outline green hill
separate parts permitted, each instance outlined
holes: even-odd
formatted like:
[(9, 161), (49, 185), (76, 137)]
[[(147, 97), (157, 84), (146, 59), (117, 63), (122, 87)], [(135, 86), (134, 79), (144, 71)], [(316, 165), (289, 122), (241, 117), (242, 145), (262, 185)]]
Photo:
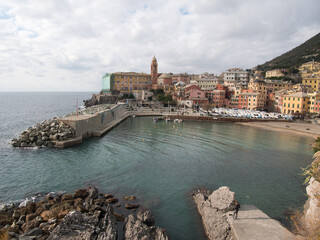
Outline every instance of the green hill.
[(319, 61), (320, 61), (320, 33), (319, 33), (299, 46), (281, 55), (261, 65), (258, 65), (257, 68), (259, 70), (266, 71), (278, 68), (291, 68), (291, 69), (299, 67), (301, 64), (312, 60)]

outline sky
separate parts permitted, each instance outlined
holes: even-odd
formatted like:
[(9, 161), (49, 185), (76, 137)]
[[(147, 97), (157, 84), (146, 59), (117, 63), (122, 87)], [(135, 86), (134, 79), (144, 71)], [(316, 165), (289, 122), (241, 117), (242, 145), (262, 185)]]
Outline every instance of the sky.
[(104, 73), (131, 71), (150, 73), (151, 58), (155, 55), (158, 61), (158, 72), (195, 73), (209, 72), (219, 75), (228, 68), (238, 67), (247, 69), (263, 63), (299, 45), (320, 32), (319, 0), (162, 0), (57, 0), (0, 0), (0, 91), (79, 91), (98, 92), (101, 88), (101, 79)]

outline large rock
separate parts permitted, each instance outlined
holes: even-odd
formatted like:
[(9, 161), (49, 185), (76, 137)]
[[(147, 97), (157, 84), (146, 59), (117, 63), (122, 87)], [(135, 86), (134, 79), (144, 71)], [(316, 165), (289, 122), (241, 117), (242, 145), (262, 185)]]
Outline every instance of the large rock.
[(48, 240), (89, 240), (93, 239), (102, 240), (117, 240), (117, 230), (116, 221), (113, 215), (112, 207), (107, 207), (106, 213), (101, 220), (101, 212), (99, 211), (94, 212), (94, 214), (83, 213), (75, 211), (71, 211), (68, 215), (66, 215), (59, 225), (50, 233)]
[[(234, 200), (235, 194), (227, 187), (222, 187), (217, 190), (213, 192), (210, 196), (206, 197), (205, 193), (199, 192), (193, 196), (193, 198), (197, 206), (198, 211), (202, 218), (203, 225), (206, 233), (209, 239), (213, 240), (228, 240), (232, 239), (232, 235), (230, 226), (227, 218), (226, 213), (234, 204)], [(221, 201), (221, 203), (218, 202)]]
[(155, 218), (151, 211), (147, 210), (143, 210), (141, 209), (139, 210), (138, 210), (137, 214), (137, 218), (149, 226), (151, 226), (155, 224)]
[[(158, 227), (154, 226), (149, 226), (145, 223), (132, 214), (131, 214), (126, 218), (125, 222), (124, 231), (125, 231), (124, 235), (124, 239), (127, 240), (134, 240), (147, 239), (164, 240), (168, 240), (169, 238), (165, 229), (163, 228)], [(145, 215), (142, 212), (141, 215)]]
[(221, 187), (212, 193), (208, 198), (211, 203), (211, 207), (219, 209), (219, 210), (228, 211), (232, 210), (234, 208), (235, 198), (235, 193), (230, 191), (230, 190), (228, 187), (225, 186)]

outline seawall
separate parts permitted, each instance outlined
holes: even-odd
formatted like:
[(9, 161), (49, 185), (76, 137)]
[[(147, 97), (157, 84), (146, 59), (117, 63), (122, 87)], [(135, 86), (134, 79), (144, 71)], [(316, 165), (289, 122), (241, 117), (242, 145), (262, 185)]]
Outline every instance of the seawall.
[(272, 121), (283, 122), (287, 122), (287, 120), (258, 119), (239, 118), (223, 117), (218, 117), (190, 115), (189, 116), (183, 115), (179, 115), (176, 113), (172, 113), (164, 112), (159, 110), (143, 109), (136, 111), (130, 111), (127, 104), (117, 104), (111, 108), (96, 112), (97, 113), (82, 115), (73, 115), (66, 117), (58, 119), (58, 121), (66, 124), (75, 130), (75, 135), (73, 138), (62, 141), (55, 141), (55, 147), (60, 148), (64, 148), (73, 146), (82, 143), (84, 138), (95, 137), (101, 137), (113, 128), (115, 127), (127, 118), (135, 116), (139, 117), (150, 116), (162, 116), (168, 118), (172, 120), (177, 119), (181, 119), (184, 121), (205, 121), (222, 123), (251, 122), (265, 122)]

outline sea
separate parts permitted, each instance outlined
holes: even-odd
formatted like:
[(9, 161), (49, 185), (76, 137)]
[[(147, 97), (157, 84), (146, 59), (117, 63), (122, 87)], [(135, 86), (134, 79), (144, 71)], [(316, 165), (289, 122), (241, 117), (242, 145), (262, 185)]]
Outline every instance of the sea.
[(305, 186), (302, 185), (301, 167), (305, 167), (312, 162), (311, 138), (276, 132), (229, 123), (217, 123), (185, 121), (179, 124), (171, 122), (160, 121), (155, 123), (152, 118), (144, 117), (129, 118), (101, 138), (86, 139), (81, 145), (66, 149), (45, 148), (37, 149), (21, 149), (11, 147), (10, 140), (19, 136), (22, 131), (44, 120), (65, 115), (76, 111), (77, 105), (83, 105), (83, 100), (91, 97), (92, 93), (72, 92), (1, 92), (0, 98), (0, 204), (21, 201), (37, 194), (59, 191), (71, 192), (92, 185), (96, 186), (101, 192), (113, 194), (119, 197), (126, 195), (135, 195), (142, 206), (151, 209), (155, 216), (157, 225), (166, 228), (171, 239), (206, 239), (201, 223), (201, 219), (192, 200), (191, 192), (204, 187), (212, 191), (226, 185), (235, 192), (240, 204), (253, 204), (271, 217), (290, 227), (288, 216), (291, 211), (302, 207), (306, 200)]

